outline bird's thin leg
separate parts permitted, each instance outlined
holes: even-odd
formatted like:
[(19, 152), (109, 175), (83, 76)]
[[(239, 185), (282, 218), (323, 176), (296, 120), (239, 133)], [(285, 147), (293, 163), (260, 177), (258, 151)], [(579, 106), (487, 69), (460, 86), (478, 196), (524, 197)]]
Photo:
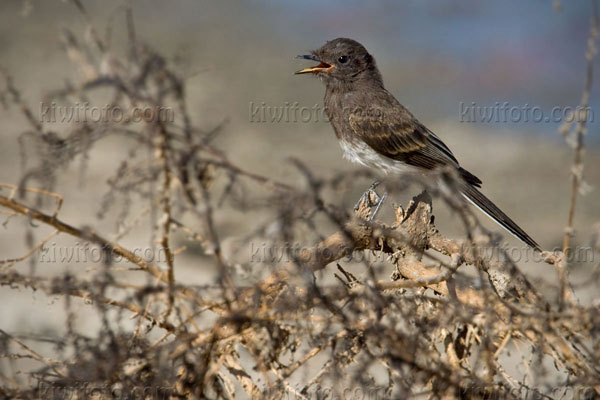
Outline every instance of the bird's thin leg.
[(380, 210), (384, 202), (387, 197), (388, 193), (386, 190), (381, 197), (380, 196), (376, 204), (376, 207), (369, 220), (369, 221), (373, 221)]
[(369, 216), (369, 220), (370, 222), (374, 220), (381, 208), (384, 202), (387, 197), (387, 190), (381, 197), (374, 189), (381, 183), (378, 181), (376, 181), (362, 194), (355, 206), (353, 210), (358, 211), (362, 207), (368, 208), (370, 210), (374, 208), (373, 212)]
[(381, 183), (378, 181), (374, 181), (370, 186), (360, 197), (358, 201), (355, 205), (354, 207), (354, 211), (358, 211), (359, 207), (360, 207), (361, 203), (365, 202), (365, 205), (370, 206), (376, 203), (372, 203), (370, 199), (370, 193), (373, 192), (377, 197), (378, 198), (379, 197), (375, 191), (373, 190)]

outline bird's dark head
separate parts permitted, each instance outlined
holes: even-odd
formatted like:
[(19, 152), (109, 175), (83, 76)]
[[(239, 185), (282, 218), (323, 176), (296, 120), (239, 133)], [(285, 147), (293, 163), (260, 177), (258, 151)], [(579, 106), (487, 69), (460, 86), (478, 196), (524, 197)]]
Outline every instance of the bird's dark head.
[(322, 78), (328, 84), (338, 83), (343, 84), (350, 84), (358, 79), (367, 78), (375, 79), (381, 82), (381, 77), (376, 66), (375, 60), (367, 51), (364, 46), (354, 40), (346, 38), (338, 38), (328, 42), (320, 48), (314, 51), (309, 55), (302, 55), (297, 57), (317, 61), (318, 65), (297, 71), (296, 74), (301, 74), (312, 73)]

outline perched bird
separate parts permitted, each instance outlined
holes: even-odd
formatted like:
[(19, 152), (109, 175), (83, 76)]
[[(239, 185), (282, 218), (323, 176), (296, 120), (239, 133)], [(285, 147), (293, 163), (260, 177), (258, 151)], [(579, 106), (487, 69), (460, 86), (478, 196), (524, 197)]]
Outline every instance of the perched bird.
[(442, 167), (451, 167), (456, 169), (461, 179), (458, 183), (458, 188), (464, 197), (508, 231), (522, 241), (536, 250), (541, 251), (540, 246), (510, 218), (478, 190), (482, 183), (480, 179), (460, 166), (450, 149), (432, 132), (419, 121), (389, 92), (385, 88), (374, 58), (361, 44), (354, 40), (346, 38), (338, 38), (328, 42), (310, 55), (302, 55), (297, 57), (315, 61), (320, 64), (296, 72), (296, 74), (315, 74), (324, 81), (326, 88), (324, 103), (326, 113), (333, 127), (346, 159), (372, 168), (386, 174), (397, 174), (408, 171), (425, 172)]

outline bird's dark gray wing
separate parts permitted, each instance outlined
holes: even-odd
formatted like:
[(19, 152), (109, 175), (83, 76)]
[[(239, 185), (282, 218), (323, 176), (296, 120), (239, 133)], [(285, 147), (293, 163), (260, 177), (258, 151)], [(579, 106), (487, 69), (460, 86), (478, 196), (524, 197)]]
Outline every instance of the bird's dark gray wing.
[(348, 121), (353, 132), (378, 153), (395, 160), (417, 167), (429, 170), (450, 165), (456, 168), (465, 181), (476, 187), (481, 187), (481, 180), (460, 166), (449, 148), (432, 132), (422, 124), (407, 110), (400, 103), (395, 103), (393, 108), (372, 108), (366, 112), (356, 111), (349, 114)]
[(349, 123), (353, 132), (377, 152), (390, 158), (418, 167), (429, 169), (447, 165), (452, 165), (458, 167), (458, 162), (452, 153), (444, 143), (417, 120), (407, 110), (395, 107), (390, 109), (373, 109), (368, 112), (354, 112), (349, 115)]

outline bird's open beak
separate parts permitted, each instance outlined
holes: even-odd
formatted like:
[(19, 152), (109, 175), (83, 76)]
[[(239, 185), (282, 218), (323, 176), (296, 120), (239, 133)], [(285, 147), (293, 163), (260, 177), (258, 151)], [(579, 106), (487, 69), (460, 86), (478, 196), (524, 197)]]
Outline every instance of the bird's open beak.
[(324, 72), (328, 71), (334, 68), (334, 65), (324, 62), (318, 59), (313, 55), (299, 55), (295, 57), (310, 60), (317, 61), (320, 63), (316, 66), (310, 67), (295, 72), (295, 74), (315, 73)]

